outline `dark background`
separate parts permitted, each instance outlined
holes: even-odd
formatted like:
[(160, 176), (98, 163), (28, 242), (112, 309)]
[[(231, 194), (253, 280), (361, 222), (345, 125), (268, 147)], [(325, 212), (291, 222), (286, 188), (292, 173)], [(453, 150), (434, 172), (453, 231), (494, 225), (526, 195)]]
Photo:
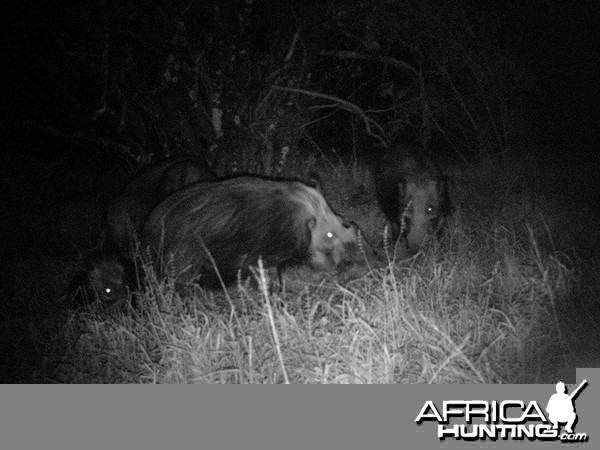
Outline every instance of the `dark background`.
[[(192, 58), (202, 53), (214, 82), (218, 71), (265, 67), (265, 59), (280, 57), (288, 48), (295, 30), (301, 30), (302, 56), (296, 63), (296, 73), (301, 74), (300, 65), (322, 71), (311, 76), (324, 78), (326, 71), (351, 78), (354, 68), (339, 69), (325, 58), (317, 62), (321, 50), (345, 50), (389, 56), (414, 64), (414, 58), (387, 36), (386, 24), (373, 19), (384, 2), (366, 2), (367, 7), (357, 12), (355, 2), (270, 1), (186, 2), (147, 2), (131, 0), (126, 2), (97, 1), (25, 2), (8, 11), (6, 80), (2, 118), (19, 141), (25, 137), (50, 145), (65, 146), (63, 141), (53, 142), (44, 126), (49, 125), (63, 137), (77, 131), (113, 138), (114, 124), (92, 123), (100, 108), (118, 109), (121, 99), (111, 98), (111, 89), (146, 94), (159, 87), (165, 58), (183, 49), (191, 51)], [(496, 2), (463, 0), (452, 2), (415, 2), (427, 5), (434, 13), (446, 7), (467, 16), (477, 36), (489, 36), (489, 42), (481, 41), (482, 54), (499, 55), (512, 63), (526, 80), (515, 84), (514, 95), (520, 99), (534, 139), (526, 150), (558, 158), (588, 162), (597, 139), (599, 112), (598, 75), (600, 24), (600, 8), (595, 1), (562, 2), (537, 0)], [(255, 100), (251, 90), (262, 89), (270, 82), (265, 72), (249, 78), (245, 86), (248, 101)], [(248, 53), (250, 62), (226, 69), (227, 59), (240, 49)], [(343, 82), (320, 84), (341, 98), (350, 92), (350, 81), (344, 86)], [(366, 47), (366, 27), (376, 27), (373, 33), (381, 45), (379, 49)], [(343, 142), (347, 124), (338, 123), (338, 152), (350, 147)], [(343, 18), (333, 26), (322, 15), (334, 11)], [(347, 95), (346, 99), (366, 108), (366, 102), (364, 97)], [(398, 131), (409, 139), (414, 130), (385, 130), (391, 138)], [(31, 126), (22, 128), (28, 121), (41, 126), (37, 137)], [(142, 141), (138, 138), (137, 144), (146, 144), (145, 151), (152, 150), (150, 138)], [(370, 83), (366, 68), (373, 63), (363, 65), (363, 82)], [(329, 145), (318, 130), (312, 129), (314, 137)], [(175, 31), (177, 20), (186, 26), (180, 34)], [(176, 36), (186, 39), (185, 45), (178, 47)], [(29, 146), (29, 153), (49, 153)], [(354, 23), (343, 15), (357, 14)], [(315, 28), (323, 23), (329, 26), (325, 31)], [(73, 139), (81, 147), (90, 142)], [(126, 69), (127, 57), (135, 69)], [(359, 151), (372, 144), (366, 139)], [(214, 144), (214, 135), (205, 137)], [(106, 151), (106, 145), (98, 145), (101, 151)], [(409, 2), (395, 2), (402, 6)]]
[[(227, 171), (218, 164), (242, 157), (235, 151), (244, 145), (257, 147), (255, 154), (291, 144), (298, 158), (316, 152), (369, 159), (384, 145), (366, 132), (363, 120), (343, 110), (319, 109), (325, 103), (309, 96), (273, 96), (261, 116), (257, 112), (272, 86), (299, 88), (329, 95), (354, 103), (382, 126), (381, 136), (390, 141), (418, 141), (427, 125), (427, 145), (437, 156), (469, 161), (509, 154), (529, 157), (553, 173), (558, 171), (586, 190), (596, 185), (600, 88), (599, 62), (600, 14), (597, 2), (521, 1), (336, 2), (304, 1), (198, 1), (150, 2), (131, 0), (125, 2), (97, 1), (25, 2), (7, 11), (6, 58), (2, 118), (5, 129), (6, 162), (2, 166), (12, 241), (36, 223), (23, 225), (23, 216), (47, 212), (71, 197), (91, 195), (105, 201), (117, 192), (136, 169), (145, 163), (177, 152), (204, 155), (221, 174)], [(417, 98), (410, 76), (380, 63), (385, 56), (435, 74), (429, 79), (438, 128), (422, 123), (420, 106), (377, 94), (392, 86), (397, 97)], [(490, 100), (496, 93), (500, 104), (519, 115), (504, 139), (489, 146), (485, 106), (497, 106)], [(469, 75), (467, 57), (458, 52), (454, 62), (445, 61), (455, 42), (488, 60), (489, 80), (476, 84), (460, 83)], [(451, 90), (435, 73), (439, 64), (446, 64), (463, 98), (473, 98), (471, 115), (480, 121), (478, 131), (469, 130)], [(216, 135), (210, 121), (215, 93), (223, 110), (223, 135)], [(366, 57), (362, 60), (323, 56), (322, 52), (354, 52)], [(296, 31), (300, 37), (290, 61), (284, 60)], [(32, 246), (53, 245), (51, 235)], [(192, 111), (191, 91), (200, 107)], [(369, 113), (387, 108), (392, 114)], [(168, 58), (179, 65), (170, 71)], [(166, 72), (179, 78), (166, 80)], [(483, 86), (487, 97), (476, 90)]]

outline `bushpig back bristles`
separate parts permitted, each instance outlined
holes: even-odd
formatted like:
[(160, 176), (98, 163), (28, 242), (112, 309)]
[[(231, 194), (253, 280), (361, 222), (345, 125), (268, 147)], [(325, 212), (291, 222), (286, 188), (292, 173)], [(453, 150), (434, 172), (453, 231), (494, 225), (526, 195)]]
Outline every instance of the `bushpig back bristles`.
[(212, 170), (205, 162), (198, 158), (190, 156), (176, 156), (151, 166), (136, 176), (127, 186), (108, 206), (107, 221), (109, 241), (120, 254), (130, 254), (135, 247), (137, 238), (144, 220), (153, 207), (166, 197), (182, 187), (195, 182), (217, 178)]
[(409, 251), (416, 253), (426, 242), (428, 237), (436, 235), (443, 226), (450, 209), (447, 182), (440, 169), (430, 157), (421, 154), (413, 147), (397, 145), (387, 149), (383, 154), (374, 173), (374, 178), (378, 202), (382, 210), (392, 225), (392, 236), (394, 240), (402, 236)]
[(173, 260), (179, 277), (184, 280), (196, 280), (207, 286), (218, 287), (221, 279), (226, 285), (235, 281), (239, 270), (245, 271), (261, 257), (266, 267), (274, 267), (281, 271), (287, 267), (306, 263), (317, 270), (338, 273), (362, 260), (355, 228), (346, 224), (331, 209), (319, 191), (299, 181), (272, 179), (255, 176), (241, 176), (218, 181), (194, 184), (178, 191), (159, 204), (149, 216), (144, 228), (144, 242), (154, 249), (158, 262)]

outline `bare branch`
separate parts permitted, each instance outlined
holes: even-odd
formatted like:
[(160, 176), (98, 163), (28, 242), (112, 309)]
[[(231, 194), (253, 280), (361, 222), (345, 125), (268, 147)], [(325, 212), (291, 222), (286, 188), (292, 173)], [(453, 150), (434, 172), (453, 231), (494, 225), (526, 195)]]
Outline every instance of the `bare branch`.
[[(389, 141), (386, 136), (386, 134), (380, 125), (372, 119), (359, 107), (352, 103), (330, 95), (303, 89), (278, 86), (273, 86), (272, 89), (280, 91), (306, 95), (331, 101), (335, 103), (342, 108), (355, 114), (362, 118), (365, 125), (366, 130), (368, 134), (376, 139), (385, 146), (389, 146)], [(374, 128), (377, 132), (377, 133), (373, 131)]]
[(300, 36), (300, 30), (301, 32), (300, 28), (295, 34), (288, 50), (285, 60), (286, 62), (290, 61), (292, 57), (297, 43)]
[(363, 54), (352, 51), (322, 51), (321, 56), (333, 56), (342, 59), (372, 60), (375, 60), (394, 67), (399, 70), (405, 72), (414, 77), (418, 77), (418, 71), (409, 64), (392, 57), (368, 54)]

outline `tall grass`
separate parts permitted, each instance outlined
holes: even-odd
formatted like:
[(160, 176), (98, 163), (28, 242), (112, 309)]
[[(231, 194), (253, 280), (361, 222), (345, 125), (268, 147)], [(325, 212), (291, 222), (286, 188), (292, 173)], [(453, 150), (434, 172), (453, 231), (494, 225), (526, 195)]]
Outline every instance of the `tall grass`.
[[(179, 288), (171, 277), (156, 279), (150, 267), (136, 308), (128, 311), (105, 311), (92, 308), (72, 313), (47, 354), (39, 375), (40, 381), (114, 383), (494, 383), (547, 381), (549, 356), (562, 354), (563, 345), (558, 311), (567, 298), (575, 277), (567, 259), (551, 247), (551, 231), (544, 224), (543, 203), (525, 189), (514, 190), (498, 174), (494, 180), (495, 189), (486, 190), (482, 179), (465, 180), (454, 191), (456, 210), (444, 238), (414, 257), (401, 260), (389, 255), (386, 262), (365, 276), (342, 285), (334, 279), (300, 268), (286, 273), (281, 291), (270, 292), (268, 272), (258, 267), (255, 280), (232, 287), (226, 292), (211, 292), (194, 285)], [(328, 179), (338, 192), (330, 195), (341, 213), (357, 214), (352, 199), (357, 187), (347, 180), (364, 178), (347, 172), (359, 169), (340, 167)], [(383, 223), (374, 202), (369, 213), (363, 200), (357, 206), (367, 233), (376, 238)], [(478, 203), (477, 191), (484, 193)]]

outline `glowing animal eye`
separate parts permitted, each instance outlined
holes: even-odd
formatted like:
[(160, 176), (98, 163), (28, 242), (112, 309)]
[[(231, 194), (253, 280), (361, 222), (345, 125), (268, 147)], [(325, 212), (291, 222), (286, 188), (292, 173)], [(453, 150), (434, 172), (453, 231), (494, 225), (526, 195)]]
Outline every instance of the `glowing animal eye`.
[(111, 288), (105, 288), (105, 294), (111, 294), (112, 291)]
[(327, 231), (326, 236), (331, 239), (331, 238), (335, 237), (334, 236), (332, 232), (328, 232)]

